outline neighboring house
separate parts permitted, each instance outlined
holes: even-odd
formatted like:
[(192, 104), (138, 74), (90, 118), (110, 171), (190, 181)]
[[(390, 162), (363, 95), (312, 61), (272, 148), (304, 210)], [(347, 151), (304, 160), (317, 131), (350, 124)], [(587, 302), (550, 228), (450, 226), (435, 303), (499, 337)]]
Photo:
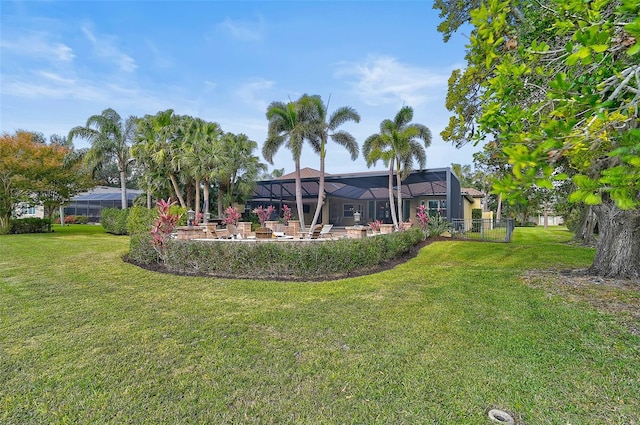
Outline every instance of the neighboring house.
[[(376, 171), (344, 174), (325, 174), (325, 204), (322, 209), (321, 223), (339, 226), (351, 226), (355, 225), (354, 212), (360, 212), (362, 225), (377, 219), (384, 223), (392, 223), (388, 191), (388, 171)], [(450, 221), (454, 218), (471, 218), (470, 208), (465, 203), (475, 202), (475, 196), (462, 194), (459, 180), (449, 167), (412, 172), (402, 183), (403, 196), (402, 221), (415, 220), (417, 207), (421, 205), (426, 205), (430, 215), (438, 214)], [(245, 206), (245, 210), (250, 210), (259, 205), (273, 205), (280, 210), (283, 204), (288, 204), (295, 212), (295, 175), (291, 173), (275, 179), (257, 182), (252, 198)], [(301, 172), (305, 225), (311, 223), (317, 202), (319, 185), (319, 171), (305, 167)]]
[[(121, 195), (120, 188), (116, 188), (103, 186), (98, 186), (91, 190), (73, 197), (70, 203), (64, 206), (64, 216), (86, 216), (92, 224), (100, 221), (102, 208), (121, 208)], [(127, 193), (128, 207), (132, 207), (135, 199), (144, 192), (140, 190), (127, 189)]]
[(14, 216), (17, 218), (44, 218), (44, 207), (41, 205), (32, 205), (24, 202), (20, 202), (15, 206)]
[(474, 188), (462, 188), (461, 191), (464, 201), (464, 219), (472, 219), (472, 209), (483, 209), (482, 202), (484, 198), (484, 193)]

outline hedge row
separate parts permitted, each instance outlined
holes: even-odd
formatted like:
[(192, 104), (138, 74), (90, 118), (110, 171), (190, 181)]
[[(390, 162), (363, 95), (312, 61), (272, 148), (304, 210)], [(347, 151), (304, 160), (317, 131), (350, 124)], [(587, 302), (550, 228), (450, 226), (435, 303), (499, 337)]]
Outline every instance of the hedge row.
[[(173, 240), (168, 241), (164, 264), (169, 272), (182, 274), (194, 274), (224, 277), (238, 277), (260, 279), (324, 279), (336, 276), (342, 276), (376, 267), (381, 263), (397, 258), (406, 253), (423, 240), (423, 235), (420, 229), (415, 228), (407, 231), (359, 239), (343, 239), (319, 242), (305, 242), (301, 241), (264, 243), (232, 242), (216, 242)], [(151, 245), (149, 238), (139, 234), (139, 237), (132, 237), (130, 257), (133, 261), (150, 264), (161, 260)]]
[(9, 233), (12, 234), (37, 233), (46, 233), (51, 232), (51, 222), (49, 219), (37, 218), (23, 218), (21, 219), (11, 219), (9, 223)]

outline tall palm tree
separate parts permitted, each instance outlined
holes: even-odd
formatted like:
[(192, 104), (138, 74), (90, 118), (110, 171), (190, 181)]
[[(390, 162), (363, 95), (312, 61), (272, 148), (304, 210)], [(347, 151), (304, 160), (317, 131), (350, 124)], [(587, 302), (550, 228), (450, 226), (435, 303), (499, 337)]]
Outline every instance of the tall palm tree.
[(177, 164), (181, 172), (181, 176), (194, 186), (195, 194), (195, 212), (197, 216), (200, 212), (201, 201), (200, 192), (201, 186), (203, 187), (204, 197), (204, 213), (209, 212), (209, 183), (216, 170), (222, 163), (220, 138), (222, 131), (218, 123), (208, 122), (202, 119), (185, 116), (181, 118), (177, 136), (180, 142), (180, 149), (177, 153)]
[[(398, 229), (399, 223), (402, 219), (402, 180), (408, 176), (413, 169), (414, 159), (422, 170), (426, 164), (426, 157), (425, 148), (431, 145), (431, 132), (425, 125), (410, 122), (413, 118), (413, 109), (408, 106), (403, 106), (393, 120), (382, 120), (379, 133), (369, 136), (365, 141), (363, 148), (368, 167), (380, 160), (389, 167), (389, 194), (394, 226)], [(398, 201), (397, 208), (397, 216), (394, 210), (393, 187), (393, 177), (394, 171), (396, 176), (397, 196)], [(423, 141), (423, 145), (418, 142)]]
[(305, 230), (301, 181), (300, 166), (300, 160), (302, 148), (305, 137), (307, 131), (306, 126), (305, 111), (302, 110), (297, 102), (291, 102), (286, 103), (274, 101), (267, 108), (266, 116), (269, 122), (268, 131), (268, 136), (263, 146), (262, 153), (263, 157), (271, 164), (273, 164), (273, 157), (279, 148), (283, 145), (292, 153), (295, 166), (295, 181), (296, 203), (301, 231)]
[(218, 199), (218, 211), (224, 211), (224, 199), (226, 196), (228, 205), (232, 203), (238, 195), (241, 198), (247, 195), (254, 186), (256, 181), (261, 173), (267, 170), (266, 165), (260, 162), (259, 158), (252, 153), (259, 145), (254, 141), (249, 139), (247, 135), (242, 134), (225, 133), (221, 140), (223, 160), (217, 170), (219, 186)]
[(337, 130), (338, 127), (349, 121), (353, 121), (357, 123), (360, 121), (360, 115), (351, 107), (341, 107), (337, 109), (328, 117), (328, 105), (324, 104), (319, 96), (310, 96), (304, 95), (299, 101), (302, 108), (309, 109), (308, 116), (310, 120), (307, 124), (307, 136), (312, 142), (320, 156), (320, 172), (318, 198), (316, 210), (310, 228), (310, 232), (314, 228), (318, 221), (325, 197), (324, 189), (325, 183), (325, 170), (326, 146), (329, 139), (346, 148), (350, 155), (352, 160), (356, 159), (359, 153), (359, 147), (354, 136), (345, 131)]
[(199, 166), (202, 172), (203, 191), (204, 199), (204, 213), (207, 214), (210, 210), (210, 194), (211, 182), (215, 179), (218, 169), (224, 162), (224, 154), (221, 139), (223, 132), (221, 128), (216, 122), (206, 122), (199, 128), (199, 132), (201, 140), (198, 151), (199, 155)]
[(95, 173), (112, 161), (116, 163), (118, 168), (121, 192), (121, 205), (123, 209), (127, 209), (126, 180), (129, 168), (133, 160), (131, 155), (130, 148), (133, 139), (137, 121), (137, 117), (131, 116), (124, 122), (118, 113), (110, 108), (105, 110), (99, 115), (93, 115), (89, 117), (84, 127), (78, 126), (71, 129), (68, 136), (68, 142), (72, 144), (74, 136), (85, 139), (91, 143), (91, 147), (84, 157)]

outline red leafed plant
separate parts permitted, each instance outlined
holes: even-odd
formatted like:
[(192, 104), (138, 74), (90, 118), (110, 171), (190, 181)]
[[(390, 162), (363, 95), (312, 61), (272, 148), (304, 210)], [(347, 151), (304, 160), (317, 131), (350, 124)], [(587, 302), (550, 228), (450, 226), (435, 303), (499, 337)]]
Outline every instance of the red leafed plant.
[(237, 224), (241, 217), (241, 215), (237, 209), (235, 207), (229, 206), (225, 211), (225, 215), (223, 221), (226, 224), (238, 225)]
[(257, 215), (260, 223), (260, 227), (264, 227), (264, 222), (268, 220), (273, 212), (275, 207), (271, 206), (266, 207), (268, 208), (263, 208), (262, 206), (258, 206), (260, 207), (253, 209), (253, 213)]
[(160, 200), (156, 203), (158, 212), (158, 216), (155, 221), (151, 231), (152, 239), (152, 244), (160, 255), (162, 259), (164, 259), (165, 245), (167, 240), (174, 231), (177, 224), (181, 217), (181, 214), (170, 212), (171, 207), (177, 203), (175, 202), (171, 202), (171, 197), (167, 200)]
[(290, 208), (285, 204), (284, 206), (283, 204), (283, 221), (285, 225), (288, 225), (292, 217), (292, 213)]
[(376, 220), (369, 223), (370, 228), (374, 231), (380, 231), (381, 220)]
[(429, 236), (429, 225), (430, 219), (427, 212), (425, 205), (420, 205), (417, 209), (416, 216), (418, 220), (418, 223), (422, 230), (425, 236), (425, 238)]

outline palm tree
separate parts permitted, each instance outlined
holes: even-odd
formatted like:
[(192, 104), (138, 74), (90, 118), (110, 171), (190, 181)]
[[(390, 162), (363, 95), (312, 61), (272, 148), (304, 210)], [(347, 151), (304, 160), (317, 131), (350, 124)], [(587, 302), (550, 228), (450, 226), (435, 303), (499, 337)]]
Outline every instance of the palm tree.
[(84, 158), (91, 167), (94, 174), (106, 166), (109, 162), (114, 161), (118, 166), (121, 192), (121, 203), (122, 209), (127, 209), (126, 180), (129, 168), (133, 161), (130, 150), (131, 143), (133, 139), (137, 121), (137, 117), (131, 116), (123, 123), (122, 119), (116, 111), (110, 108), (105, 110), (99, 115), (93, 115), (89, 117), (84, 127), (78, 126), (71, 129), (68, 136), (68, 142), (72, 143), (74, 137), (79, 137), (87, 140), (92, 144)]
[(232, 204), (237, 194), (242, 198), (247, 195), (254, 186), (259, 175), (266, 170), (266, 165), (260, 162), (259, 158), (252, 153), (258, 146), (256, 142), (249, 139), (247, 135), (242, 134), (225, 133), (221, 140), (222, 148), (222, 156), (223, 160), (220, 164), (217, 171), (219, 185), (218, 198), (218, 210), (223, 212), (224, 208), (223, 202), (226, 194), (227, 204)]
[(287, 149), (291, 151), (295, 166), (295, 181), (296, 201), (301, 231), (305, 230), (300, 169), (300, 160), (302, 147), (306, 132), (306, 123), (304, 112), (299, 106), (297, 102), (291, 102), (286, 103), (274, 101), (267, 108), (266, 116), (269, 122), (268, 132), (268, 136), (263, 146), (262, 155), (269, 163), (273, 165), (273, 157), (279, 148), (284, 144)]
[(136, 140), (133, 148), (133, 152), (136, 158), (143, 159), (148, 169), (155, 170), (154, 174), (170, 181), (174, 192), (181, 206), (186, 209), (186, 204), (184, 200), (178, 179), (180, 146), (178, 137), (179, 117), (174, 114), (172, 109), (159, 112), (155, 116), (148, 115), (139, 121), (139, 127), (136, 133)]
[[(389, 194), (393, 223), (397, 230), (402, 219), (402, 180), (408, 176), (412, 170), (415, 158), (421, 170), (425, 166), (426, 162), (425, 148), (431, 144), (431, 131), (425, 126), (417, 123), (409, 124), (413, 117), (413, 108), (404, 105), (392, 120), (382, 120), (379, 133), (370, 136), (364, 141), (363, 152), (369, 167), (381, 159), (389, 169)], [(394, 171), (396, 175), (397, 195), (398, 203), (396, 216), (393, 195), (393, 175)], [(424, 147), (418, 141), (422, 140)]]
[(312, 144), (316, 149), (320, 156), (320, 170), (318, 199), (316, 209), (313, 220), (310, 227), (310, 232), (314, 228), (318, 221), (325, 197), (324, 189), (325, 183), (325, 171), (326, 145), (329, 138), (333, 141), (346, 148), (350, 155), (352, 160), (356, 159), (359, 153), (359, 147), (354, 136), (344, 130), (336, 131), (339, 126), (349, 121), (353, 121), (357, 123), (360, 121), (360, 116), (352, 107), (341, 107), (337, 109), (327, 118), (328, 105), (324, 105), (319, 96), (309, 96), (305, 95), (298, 101), (304, 109), (309, 109), (311, 121), (308, 124), (308, 132), (307, 137), (311, 140)]
[(203, 185), (204, 199), (204, 213), (209, 213), (209, 197), (210, 181), (217, 169), (223, 162), (221, 157), (222, 153), (220, 138), (222, 131), (218, 123), (208, 122), (199, 118), (183, 117), (178, 136), (181, 140), (181, 148), (177, 158), (180, 170), (184, 172), (187, 178), (194, 181), (195, 195), (195, 209), (196, 217), (200, 211), (201, 202), (200, 195), (200, 189)]

